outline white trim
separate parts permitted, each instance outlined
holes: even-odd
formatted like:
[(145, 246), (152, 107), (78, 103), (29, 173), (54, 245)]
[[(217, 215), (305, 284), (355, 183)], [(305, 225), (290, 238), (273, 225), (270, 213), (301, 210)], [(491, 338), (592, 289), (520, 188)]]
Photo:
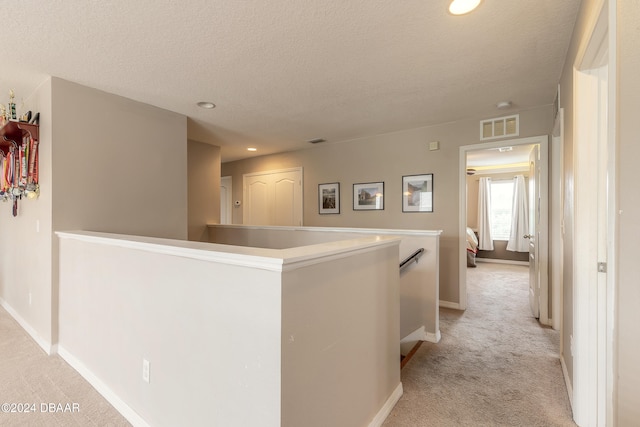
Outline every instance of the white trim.
[[(605, 425), (614, 421), (613, 395), (615, 389), (614, 352), (615, 296), (615, 208), (617, 200), (615, 194), (616, 183), (615, 156), (615, 81), (609, 81), (615, 74), (615, 52), (616, 34), (613, 26), (616, 8), (607, 0), (603, 0), (597, 3), (592, 21), (585, 26), (587, 35), (579, 47), (573, 70), (574, 139), (573, 160), (574, 204), (573, 285), (573, 334), (575, 346), (573, 354), (573, 406), (574, 420), (581, 425)], [(595, 267), (596, 262), (606, 262), (613, 269), (605, 273), (598, 273)]]
[(510, 260), (500, 259), (486, 258), (482, 258), (476, 257), (476, 262), (485, 263), (507, 264), (514, 265), (526, 266), (528, 267), (530, 262), (526, 261)]
[(0, 298), (0, 304), (13, 318), (23, 329), (42, 349), (48, 356), (56, 353), (57, 346), (52, 346), (51, 343), (41, 337), (33, 327), (15, 310), (4, 299)]
[(58, 354), (106, 399), (112, 406), (134, 426), (138, 427), (149, 427), (150, 425), (128, 405), (100, 379), (95, 375), (79, 360), (63, 347), (59, 347)]
[(245, 229), (268, 230), (299, 231), (334, 232), (354, 233), (388, 235), (413, 235), (438, 237), (442, 234), (443, 230), (421, 230), (399, 229), (385, 229), (363, 228), (331, 227), (301, 226), (278, 226), (256, 225), (226, 224), (209, 224), (206, 226), (213, 228), (230, 228)]
[(564, 175), (564, 108), (559, 108), (554, 124), (550, 149), (549, 210), (549, 264), (551, 271), (550, 277), (551, 299), (551, 312), (552, 326), (554, 330), (560, 330), (560, 353), (563, 353), (563, 338), (562, 323), (563, 303), (564, 233)]
[(215, 244), (139, 236), (114, 234), (86, 231), (73, 231), (71, 232), (56, 232), (59, 238), (124, 248), (206, 261), (273, 271), (290, 271), (318, 263), (349, 257), (355, 253), (365, 253), (381, 247), (398, 245), (401, 239), (393, 235), (383, 236), (371, 236), (288, 249), (269, 249)]
[(437, 330), (436, 333), (426, 332), (424, 341), (426, 341), (434, 343), (438, 343), (441, 339), (441, 335), (440, 330)]
[(566, 365), (564, 358), (561, 353), (560, 357), (560, 361), (564, 380), (570, 404), (573, 408), (573, 391), (571, 382)]
[(246, 177), (260, 176), (267, 175), (284, 173), (293, 172), (301, 172), (302, 174), (303, 168), (301, 167), (293, 167), (291, 168), (287, 168), (270, 170), (266, 171), (255, 172), (251, 172), (243, 174), (243, 178)]
[(403, 386), (400, 382), (393, 392), (389, 397), (373, 419), (369, 424), (369, 427), (378, 427), (382, 426), (384, 422), (392, 410), (403, 394)]
[(461, 304), (453, 302), (441, 300), (439, 302), (439, 307), (444, 308), (454, 309), (459, 310), (463, 310), (460, 305)]

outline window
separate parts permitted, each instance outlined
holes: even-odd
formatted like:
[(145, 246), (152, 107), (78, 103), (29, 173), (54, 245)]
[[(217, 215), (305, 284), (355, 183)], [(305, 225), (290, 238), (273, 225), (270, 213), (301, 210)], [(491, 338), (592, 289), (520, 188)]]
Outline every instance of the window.
[(491, 233), (493, 240), (509, 240), (512, 220), (512, 212), (514, 184), (513, 180), (507, 180), (503, 181), (491, 181)]

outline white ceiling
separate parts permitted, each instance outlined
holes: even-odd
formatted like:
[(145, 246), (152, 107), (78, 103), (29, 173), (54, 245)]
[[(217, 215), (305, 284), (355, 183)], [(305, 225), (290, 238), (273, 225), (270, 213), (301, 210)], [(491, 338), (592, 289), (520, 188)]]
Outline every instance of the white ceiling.
[[(510, 99), (513, 112), (553, 102), (580, 0), (484, 0), (475, 12), (458, 18), (447, 13), (448, 0), (327, 0), (323, 1), (251, 0), (112, 0), (98, 1), (76, 0), (22, 0), (3, 2), (0, 93), (14, 88), (18, 98), (27, 96), (48, 76), (55, 76), (183, 114), (189, 117), (189, 138), (222, 146), (223, 162), (249, 156), (246, 146), (257, 146), (257, 155), (309, 147), (307, 140), (320, 137), (332, 142), (469, 118), (488, 118), (506, 114), (495, 109), (496, 102)], [(196, 101), (213, 101), (218, 107), (207, 111), (195, 106)]]

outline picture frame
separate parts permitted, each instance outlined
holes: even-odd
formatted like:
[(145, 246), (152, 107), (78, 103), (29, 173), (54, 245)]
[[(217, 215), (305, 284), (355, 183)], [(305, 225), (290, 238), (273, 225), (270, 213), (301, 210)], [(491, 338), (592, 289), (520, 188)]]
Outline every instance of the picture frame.
[(353, 183), (353, 210), (384, 210), (384, 182), (370, 182), (368, 183)]
[(433, 182), (434, 184), (433, 174), (422, 174), (420, 175), (408, 175), (402, 177), (402, 212), (433, 212)]
[(340, 214), (340, 182), (335, 182), (333, 183), (324, 183), (318, 185), (318, 192), (319, 214)]

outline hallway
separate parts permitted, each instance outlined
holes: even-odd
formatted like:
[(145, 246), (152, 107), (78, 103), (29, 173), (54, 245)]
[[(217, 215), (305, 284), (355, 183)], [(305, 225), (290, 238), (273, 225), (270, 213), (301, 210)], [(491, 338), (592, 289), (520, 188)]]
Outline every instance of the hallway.
[(500, 264), (478, 263), (478, 267), (468, 269), (468, 295), (469, 307), (465, 312), (440, 308), (441, 343), (436, 344), (425, 342), (402, 371), (404, 394), (384, 423), (384, 427), (407, 426), (575, 426), (559, 360), (559, 332), (540, 325), (531, 315), (528, 299), (528, 267)]

